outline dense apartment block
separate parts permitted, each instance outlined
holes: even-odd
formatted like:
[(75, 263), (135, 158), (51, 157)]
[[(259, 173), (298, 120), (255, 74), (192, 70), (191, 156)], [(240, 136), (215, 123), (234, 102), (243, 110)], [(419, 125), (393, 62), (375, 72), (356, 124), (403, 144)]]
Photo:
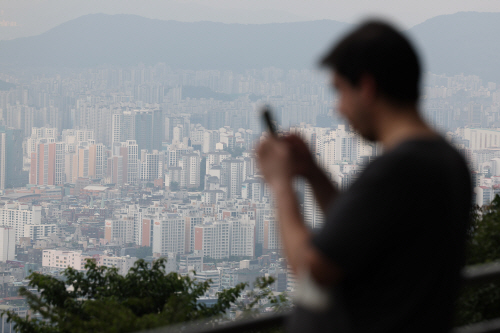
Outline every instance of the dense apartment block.
[(22, 237), (24, 237), (24, 229), (26, 225), (41, 225), (41, 207), (36, 205), (30, 206), (26, 204), (16, 203), (8, 203), (2, 208), (0, 208), (0, 225), (8, 226), (14, 228), (15, 232), (15, 236), (16, 242)]

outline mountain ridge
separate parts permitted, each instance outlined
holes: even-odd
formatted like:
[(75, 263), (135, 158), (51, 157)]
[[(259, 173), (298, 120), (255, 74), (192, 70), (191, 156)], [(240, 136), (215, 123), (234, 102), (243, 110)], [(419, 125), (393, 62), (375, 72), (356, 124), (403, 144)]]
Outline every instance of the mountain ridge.
[[(287, 53), (297, 42), (288, 37), (315, 32), (317, 38), (306, 39), (304, 35), (299, 42), (314, 53), (318, 53), (325, 45), (324, 40), (331, 38), (331, 31), (339, 31), (347, 25), (333, 21), (319, 21), (295, 23), (281, 23), (257, 25), (230, 24), (211, 22), (185, 22), (154, 20), (132, 15), (113, 15), (97, 14), (84, 16), (61, 25), (41, 35), (0, 42), (0, 64), (18, 66), (47, 66), (90, 67), (104, 64), (121, 66), (134, 65), (140, 62), (147, 64), (164, 62), (173, 67), (192, 69), (243, 69), (259, 67), (266, 62), (279, 67), (296, 67), (308, 62), (312, 52)], [(265, 49), (267, 53), (255, 52), (257, 48)], [(146, 54), (143, 50), (150, 50)]]
[[(162, 61), (173, 68), (200, 69), (240, 70), (273, 66), (286, 69), (314, 68), (321, 55), (346, 31), (354, 25), (330, 20), (257, 24), (245, 24), (210, 22), (206, 21), (191, 22), (151, 19), (129, 14), (89, 14), (67, 22), (37, 36), (24, 37), (0, 42), (0, 65), (19, 67), (93, 67), (106, 65), (111, 66), (134, 66), (141, 62), (150, 66)], [(496, 61), (500, 53), (500, 35), (494, 32), (500, 30), (500, 13), (461, 12), (456, 14), (438, 16), (427, 20), (407, 30), (422, 54), (426, 69), (435, 73), (451, 75), (462, 73), (479, 75), (487, 80), (500, 82), (500, 65)]]

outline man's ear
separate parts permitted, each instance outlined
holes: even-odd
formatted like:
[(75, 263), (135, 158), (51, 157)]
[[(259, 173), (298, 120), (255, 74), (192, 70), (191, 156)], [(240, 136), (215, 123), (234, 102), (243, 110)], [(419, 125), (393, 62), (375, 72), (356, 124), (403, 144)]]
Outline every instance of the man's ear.
[(377, 97), (377, 93), (376, 84), (375, 80), (372, 75), (367, 74), (363, 74), (360, 79), (359, 83), (359, 87), (361, 95), (362, 101), (368, 105), (369, 105), (374, 103)]

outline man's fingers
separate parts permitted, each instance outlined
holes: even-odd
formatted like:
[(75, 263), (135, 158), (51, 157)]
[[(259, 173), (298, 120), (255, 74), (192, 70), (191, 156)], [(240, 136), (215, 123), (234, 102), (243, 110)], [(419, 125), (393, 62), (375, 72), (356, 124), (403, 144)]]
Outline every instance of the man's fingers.
[(286, 137), (285, 138), (286, 142), (291, 146), (293, 151), (302, 155), (305, 154), (309, 155), (310, 153), (309, 149), (307, 145), (302, 138), (294, 134), (293, 134)]
[(273, 148), (272, 148), (275, 143), (276, 142), (273, 142), (277, 140), (268, 138), (260, 143), (257, 149), (257, 157), (260, 159), (265, 158)]

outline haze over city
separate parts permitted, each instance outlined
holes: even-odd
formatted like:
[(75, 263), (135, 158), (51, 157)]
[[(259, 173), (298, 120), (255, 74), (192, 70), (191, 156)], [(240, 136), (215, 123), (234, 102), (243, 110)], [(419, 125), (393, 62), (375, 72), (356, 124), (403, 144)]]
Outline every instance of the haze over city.
[[(337, 112), (338, 99), (327, 71), (320, 68), (317, 61), (340, 36), (365, 17), (386, 17), (407, 32), (423, 58), (424, 74), (419, 105), (424, 118), (467, 159), (474, 185), (474, 204), (487, 206), (500, 191), (500, 7), (500, 1), (393, 1), (226, 1), (3, 0), (0, 4), (0, 286), (0, 310), (11, 310), (26, 319), (29, 312), (25, 299), (19, 296), (19, 288), (27, 285), (30, 271), (61, 279), (62, 273), (68, 266), (84, 273), (87, 258), (105, 267), (116, 267), (124, 277), (140, 258), (150, 262), (167, 257), (166, 272), (172, 272), (210, 282), (208, 289), (198, 301), (213, 305), (220, 292), (246, 281), (251, 289), (256, 278), (271, 275), (276, 281), (269, 288), (287, 300), (296, 290), (296, 280), (284, 256), (272, 193), (257, 165), (254, 148), (267, 135), (260, 114), (263, 105), (270, 104), (278, 130), (302, 136), (321, 167), (339, 190), (348, 190), (368, 164), (382, 154), (382, 146), (360, 137)], [(323, 227), (324, 215), (309, 184), (299, 177), (295, 185), (302, 216), (311, 230)], [(13, 329), (3, 316), (0, 327)], [(237, 312), (233, 306), (230, 318)]]

